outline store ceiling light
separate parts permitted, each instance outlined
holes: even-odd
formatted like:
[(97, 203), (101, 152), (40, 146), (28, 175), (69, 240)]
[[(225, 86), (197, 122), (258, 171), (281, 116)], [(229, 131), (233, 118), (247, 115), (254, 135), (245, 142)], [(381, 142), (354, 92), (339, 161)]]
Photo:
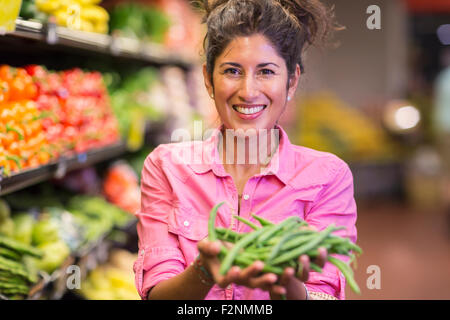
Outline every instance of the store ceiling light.
[(393, 133), (405, 135), (415, 132), (417, 130), (421, 120), (421, 116), (420, 112), (417, 107), (413, 106), (409, 101), (401, 99), (396, 99), (388, 101), (384, 108), (383, 115), (383, 122), (387, 130)]
[(421, 117), (419, 112), (418, 109), (412, 106), (404, 106), (396, 110), (395, 115), (395, 121), (397, 125), (400, 129), (407, 130), (416, 127), (419, 122)]
[(437, 35), (440, 41), (443, 45), (450, 45), (450, 24), (446, 24), (439, 26), (437, 30)]

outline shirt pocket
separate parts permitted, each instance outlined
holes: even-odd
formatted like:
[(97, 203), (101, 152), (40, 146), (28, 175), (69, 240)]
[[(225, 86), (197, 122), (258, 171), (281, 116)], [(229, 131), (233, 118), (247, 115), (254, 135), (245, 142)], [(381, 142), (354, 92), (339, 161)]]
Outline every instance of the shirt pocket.
[(185, 205), (177, 204), (171, 211), (168, 216), (168, 231), (177, 235), (193, 241), (199, 241), (207, 237), (208, 233), (208, 222), (207, 218), (200, 216), (199, 214), (195, 213), (192, 207)]

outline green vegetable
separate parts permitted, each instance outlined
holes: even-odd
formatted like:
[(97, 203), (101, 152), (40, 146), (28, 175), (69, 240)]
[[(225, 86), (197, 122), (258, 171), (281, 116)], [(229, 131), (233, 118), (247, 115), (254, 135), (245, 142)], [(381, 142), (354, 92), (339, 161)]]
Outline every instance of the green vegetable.
[(9, 218), (10, 218), (11, 210), (8, 204), (5, 200), (0, 198), (0, 223)]
[(20, 255), (16, 252), (7, 248), (1, 247), (0, 248), (0, 256), (2, 256), (9, 259), (18, 261), (21, 259), (21, 255)]
[(16, 253), (32, 256), (39, 258), (42, 257), (43, 253), (38, 249), (25, 244), (23, 244), (13, 239), (0, 235), (0, 247), (4, 247), (12, 250), (18, 252)]
[(279, 256), (272, 261), (275, 265), (289, 260), (300, 256), (306, 252), (318, 246), (331, 232), (335, 230), (335, 229), (334, 225), (331, 225), (321, 232), (314, 238), (310, 241), (303, 245)]
[(285, 227), (291, 223), (299, 220), (300, 219), (296, 216), (292, 216), (279, 223), (281, 224), (271, 226), (267, 228), (265, 228), (265, 232), (263, 233), (259, 239), (259, 242), (263, 243), (272, 237), (278, 232), (279, 232)]
[(39, 245), (44, 243), (57, 241), (60, 239), (59, 232), (59, 224), (53, 219), (43, 214), (43, 217), (34, 225), (32, 233), (32, 243), (39, 246)]
[(51, 273), (59, 267), (60, 267), (65, 260), (70, 254), (70, 250), (66, 243), (60, 240), (55, 242), (49, 243), (43, 243), (37, 247), (42, 250), (44, 254), (43, 258), (35, 261), (36, 267), (40, 270), (46, 271), (47, 273)]
[(213, 207), (213, 208), (210, 213), (208, 223), (208, 233), (209, 233), (208, 237), (210, 241), (215, 241), (217, 240), (217, 236), (214, 223), (216, 218), (218, 209), (226, 202), (222, 202)]
[(32, 244), (32, 238), (33, 228), (35, 221), (31, 214), (25, 213), (21, 213), (19, 214), (15, 214), (13, 218), (14, 223), (14, 227), (13, 238), (18, 241), (28, 245)]
[(9, 237), (12, 237), (14, 230), (14, 223), (12, 219), (10, 218), (8, 218), (0, 222), (0, 234), (2, 234)]
[(236, 219), (251, 227), (251, 228), (255, 230), (259, 229), (259, 227), (251, 222), (251, 221), (248, 220), (239, 216), (234, 215), (236, 216), (232, 216)]
[(239, 240), (242, 236), (243, 235), (236, 232), (229, 229), (220, 228), (216, 228), (215, 230), (217, 235), (217, 238), (220, 240), (232, 242), (237, 242), (235, 241)]
[(31, 282), (30, 276), (29, 275), (27, 271), (22, 264), (18, 263), (18, 262), (6, 259), (2, 257), (0, 257), (0, 271), (7, 272), (13, 275), (20, 276), (26, 279)]
[(248, 234), (237, 242), (235, 244), (231, 250), (227, 254), (222, 262), (219, 272), (222, 274), (226, 274), (227, 270), (228, 271), (237, 255), (238, 255), (239, 251), (256, 239), (263, 231), (266, 231), (262, 228)]
[(252, 214), (252, 218), (253, 216), (263, 227), (268, 226), (274, 225), (273, 223), (267, 220), (266, 220), (263, 218), (254, 214)]
[[(308, 228), (308, 224), (298, 217), (294, 216), (286, 219), (278, 224), (273, 223), (259, 217), (251, 215), (261, 224), (261, 228), (246, 219), (236, 216), (232, 217), (250, 226), (254, 230), (246, 233), (238, 233), (231, 230), (219, 227), (215, 228), (215, 220), (219, 204), (211, 210), (208, 225), (210, 239), (226, 241), (234, 245), (229, 250), (222, 246), (219, 256), (221, 263), (219, 272), (224, 275), (234, 264), (244, 268), (249, 266), (258, 260), (265, 262), (263, 272), (272, 272), (280, 276), (286, 267), (292, 267), (301, 273), (302, 266), (299, 262), (299, 256), (304, 255), (309, 256), (311, 270), (319, 273), (323, 271), (321, 267), (314, 263), (313, 259), (319, 255), (318, 249), (323, 246), (328, 252), (328, 261), (336, 266), (343, 273), (351, 288), (357, 293), (361, 293), (353, 277), (354, 273), (349, 265), (357, 257), (351, 252), (362, 253), (362, 249), (348, 239), (330, 234), (334, 232), (345, 228), (331, 225), (319, 232)], [(348, 264), (331, 256), (331, 254), (341, 254), (351, 257)]]
[(360, 289), (353, 277), (354, 275), (352, 269), (346, 264), (342, 261), (334, 257), (330, 256), (327, 257), (328, 261), (329, 261), (333, 264), (341, 271), (348, 282), (351, 288), (355, 293), (360, 294)]

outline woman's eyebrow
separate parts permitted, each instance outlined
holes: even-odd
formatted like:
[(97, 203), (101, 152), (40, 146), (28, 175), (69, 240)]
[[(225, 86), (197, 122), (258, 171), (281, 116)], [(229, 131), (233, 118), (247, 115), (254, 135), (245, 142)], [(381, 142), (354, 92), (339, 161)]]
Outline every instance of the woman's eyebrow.
[[(279, 68), (280, 67), (276, 64), (272, 62), (268, 62), (266, 63), (261, 63), (257, 65), (257, 68), (265, 67), (269, 65), (273, 65)], [(225, 65), (231, 65), (235, 67), (242, 67), (239, 63), (231, 62), (225, 62), (220, 65), (220, 67), (221, 67)]]

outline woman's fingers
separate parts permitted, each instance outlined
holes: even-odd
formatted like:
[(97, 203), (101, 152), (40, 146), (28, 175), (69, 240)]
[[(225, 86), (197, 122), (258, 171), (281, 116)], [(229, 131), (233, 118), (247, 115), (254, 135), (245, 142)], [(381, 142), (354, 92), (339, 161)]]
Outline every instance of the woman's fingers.
[(221, 246), (220, 242), (216, 241), (212, 242), (206, 239), (202, 239), (204, 240), (199, 241), (197, 245), (199, 251), (204, 255), (210, 257), (216, 256), (219, 254)]
[(272, 273), (267, 273), (269, 274), (265, 274), (258, 277), (249, 279), (249, 286), (252, 288), (259, 288), (263, 290), (269, 290), (271, 286), (275, 284), (277, 280), (277, 276), (276, 275)]
[(321, 247), (317, 249), (319, 253), (315, 260), (314, 260), (317, 265), (322, 268), (324, 267), (327, 260), (328, 253), (326, 248), (325, 247)]
[(283, 273), (280, 277), (279, 283), (281, 286), (285, 286), (291, 281), (294, 276), (295, 278), (295, 272), (294, 268), (288, 267), (290, 268), (286, 268)]
[(299, 259), (299, 269), (297, 273), (297, 278), (299, 278), (302, 282), (306, 282), (309, 276), (310, 262), (309, 257), (306, 255), (301, 255)]
[(264, 266), (264, 263), (261, 261), (255, 261), (255, 262), (246, 268), (242, 270), (241, 274), (241, 278), (244, 279), (250, 279), (257, 276), (262, 270)]
[(278, 285), (273, 285), (269, 290), (271, 294), (280, 295), (286, 294), (287, 292), (285, 288), (285, 287)]

